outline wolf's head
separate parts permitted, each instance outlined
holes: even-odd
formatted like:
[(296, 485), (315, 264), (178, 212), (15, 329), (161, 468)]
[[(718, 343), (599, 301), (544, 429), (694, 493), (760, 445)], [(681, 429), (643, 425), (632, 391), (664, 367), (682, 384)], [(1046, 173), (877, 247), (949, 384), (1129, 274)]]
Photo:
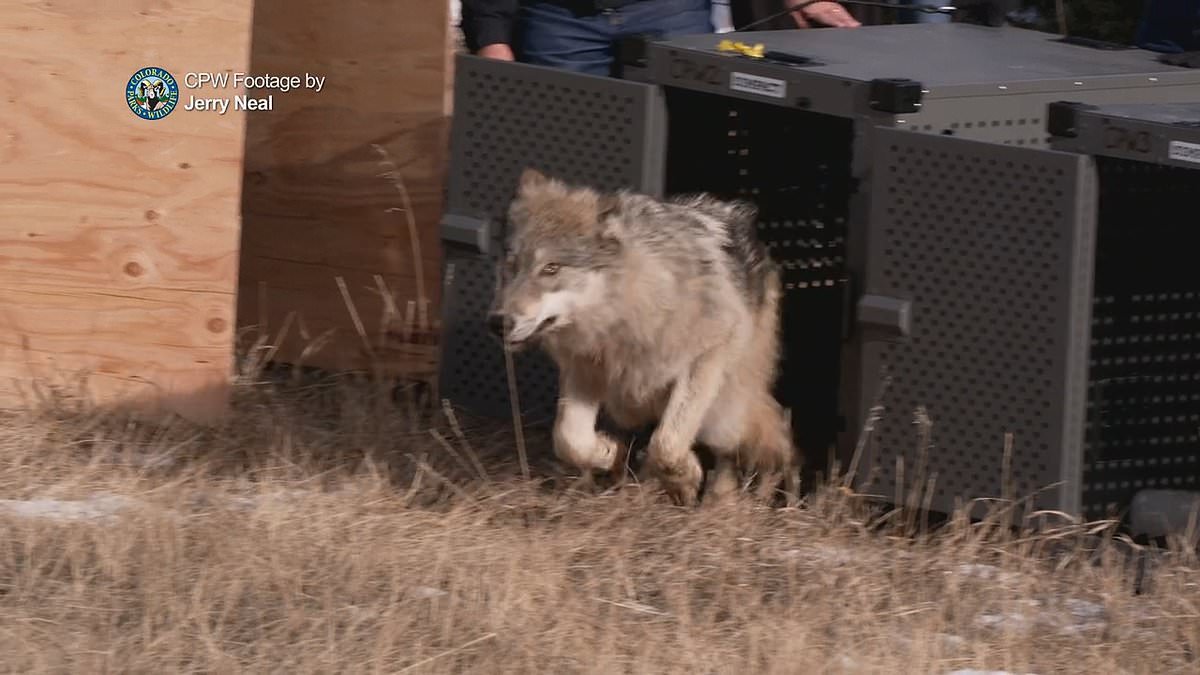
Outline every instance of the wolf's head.
[(516, 195), (508, 210), (509, 233), (503, 272), (489, 326), (511, 346), (517, 347), (548, 335), (578, 327), (594, 316), (594, 311), (607, 302), (613, 264), (620, 254), (620, 230), (613, 214), (619, 204), (618, 197), (567, 184), (533, 169), (526, 169), (521, 175)]

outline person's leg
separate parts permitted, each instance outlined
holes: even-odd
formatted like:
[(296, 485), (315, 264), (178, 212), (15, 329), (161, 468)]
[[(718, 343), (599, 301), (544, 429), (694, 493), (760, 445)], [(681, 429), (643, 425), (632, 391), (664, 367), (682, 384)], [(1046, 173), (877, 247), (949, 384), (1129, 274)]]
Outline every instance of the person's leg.
[(613, 37), (608, 14), (578, 16), (565, 7), (544, 3), (521, 6), (518, 22), (519, 34), (514, 48), (516, 61), (560, 68), (577, 72), (606, 76), (610, 74), (613, 57), (612, 52)]

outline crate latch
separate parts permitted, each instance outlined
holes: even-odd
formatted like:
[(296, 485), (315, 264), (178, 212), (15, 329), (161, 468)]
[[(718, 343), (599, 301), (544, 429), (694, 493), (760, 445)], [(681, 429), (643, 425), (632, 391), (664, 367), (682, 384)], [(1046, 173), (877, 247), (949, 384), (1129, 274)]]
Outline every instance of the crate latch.
[(445, 243), (460, 247), (467, 247), (480, 254), (486, 254), (490, 252), (491, 232), (491, 224), (489, 220), (451, 213), (443, 214), (441, 222), (441, 238)]
[(868, 294), (861, 297), (857, 303), (856, 320), (863, 333), (874, 339), (897, 340), (907, 338), (911, 332), (911, 301), (888, 296)]

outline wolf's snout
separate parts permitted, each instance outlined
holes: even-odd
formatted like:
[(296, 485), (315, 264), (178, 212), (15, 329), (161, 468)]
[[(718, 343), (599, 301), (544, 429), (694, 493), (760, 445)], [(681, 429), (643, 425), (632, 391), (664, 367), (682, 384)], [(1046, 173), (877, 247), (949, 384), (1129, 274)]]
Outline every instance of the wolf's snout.
[(490, 313), (487, 319), (487, 325), (490, 332), (497, 337), (503, 336), (505, 324), (503, 313)]

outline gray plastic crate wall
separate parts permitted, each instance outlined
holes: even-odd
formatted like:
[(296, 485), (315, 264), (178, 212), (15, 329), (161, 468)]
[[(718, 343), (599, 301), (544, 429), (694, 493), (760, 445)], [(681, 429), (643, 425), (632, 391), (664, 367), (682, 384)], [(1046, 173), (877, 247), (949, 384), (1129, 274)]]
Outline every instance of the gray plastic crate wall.
[[(1011, 147), (1001, 150), (970, 142), (903, 133), (883, 135), (890, 147), (877, 147), (868, 287), (914, 302), (910, 337), (867, 345), (873, 364), (886, 366), (894, 379), (863, 461), (863, 472), (874, 472), (863, 489), (876, 495), (908, 494), (936, 476), (929, 502), (936, 511), (953, 509), (957, 496), (994, 497), (1004, 494), (1003, 478), (1007, 469), (1015, 497), (1036, 495), (1034, 507), (1075, 511), (1087, 518), (1122, 516), (1137, 491), (1146, 488), (1200, 490), (1200, 279), (1192, 262), (1200, 237), (1194, 225), (1195, 195), (1200, 193), (1200, 171), (1095, 156), (1095, 171), (1080, 169), (1074, 155)], [(923, 455), (914, 413), (923, 409), (932, 423), (932, 447)], [(1009, 465), (1005, 468), (1004, 433), (1014, 433)], [(859, 387), (873, 385), (868, 368)]]
[[(631, 186), (653, 193), (659, 190), (658, 152), (654, 148), (658, 110), (653, 88), (608, 78), (582, 77), (563, 71), (459, 55), (456, 67), (455, 113), (446, 213), (491, 221), (494, 229), (490, 252), (481, 253), (447, 245), (445, 251), (440, 395), (467, 412), (490, 417), (511, 416), (507, 368), (500, 342), (486, 330), (485, 317), (493, 301), (506, 212), (521, 171), (528, 165), (568, 180), (606, 189)], [(514, 371), (524, 423), (543, 424), (554, 418), (558, 374), (552, 362), (535, 349), (514, 354)]]
[(1045, 126), (1045, 112), (1050, 103), (1064, 98), (1093, 104), (1185, 101), (1192, 96), (1185, 87), (1176, 87), (1087, 89), (1076, 91), (1054, 91), (945, 99), (927, 98), (923, 103), (921, 112), (897, 117), (894, 123), (896, 127), (916, 132), (954, 136), (1020, 147), (1047, 148), (1050, 138)]
[[(1090, 257), (1093, 182), (1077, 156), (957, 138), (889, 130), (879, 133), (872, 155), (875, 171), (864, 293), (910, 303), (909, 332), (878, 333), (874, 325), (860, 327), (864, 332), (859, 390), (872, 404), (881, 394), (882, 411), (858, 467), (861, 491), (903, 500), (916, 493), (935, 511), (952, 512), (958, 499), (997, 498), (1006, 493), (1006, 477), (1018, 498), (1034, 496), (1034, 508), (1074, 510), (1078, 502), (1078, 459), (1083, 431), (1082, 397)], [(929, 445), (922, 443), (918, 421), (931, 423)], [(1005, 457), (1005, 434), (1013, 433), (1009, 456)], [(886, 371), (892, 380), (884, 391), (879, 377)]]
[(1094, 519), (1121, 513), (1139, 489), (1200, 490), (1200, 274), (1196, 270), (1195, 256), (1200, 247), (1200, 231), (1196, 226), (1196, 198), (1200, 193), (1200, 171), (1107, 157), (1096, 157), (1099, 180), (1098, 244), (1090, 346), (1088, 420), (1083, 482), (1085, 515)]

